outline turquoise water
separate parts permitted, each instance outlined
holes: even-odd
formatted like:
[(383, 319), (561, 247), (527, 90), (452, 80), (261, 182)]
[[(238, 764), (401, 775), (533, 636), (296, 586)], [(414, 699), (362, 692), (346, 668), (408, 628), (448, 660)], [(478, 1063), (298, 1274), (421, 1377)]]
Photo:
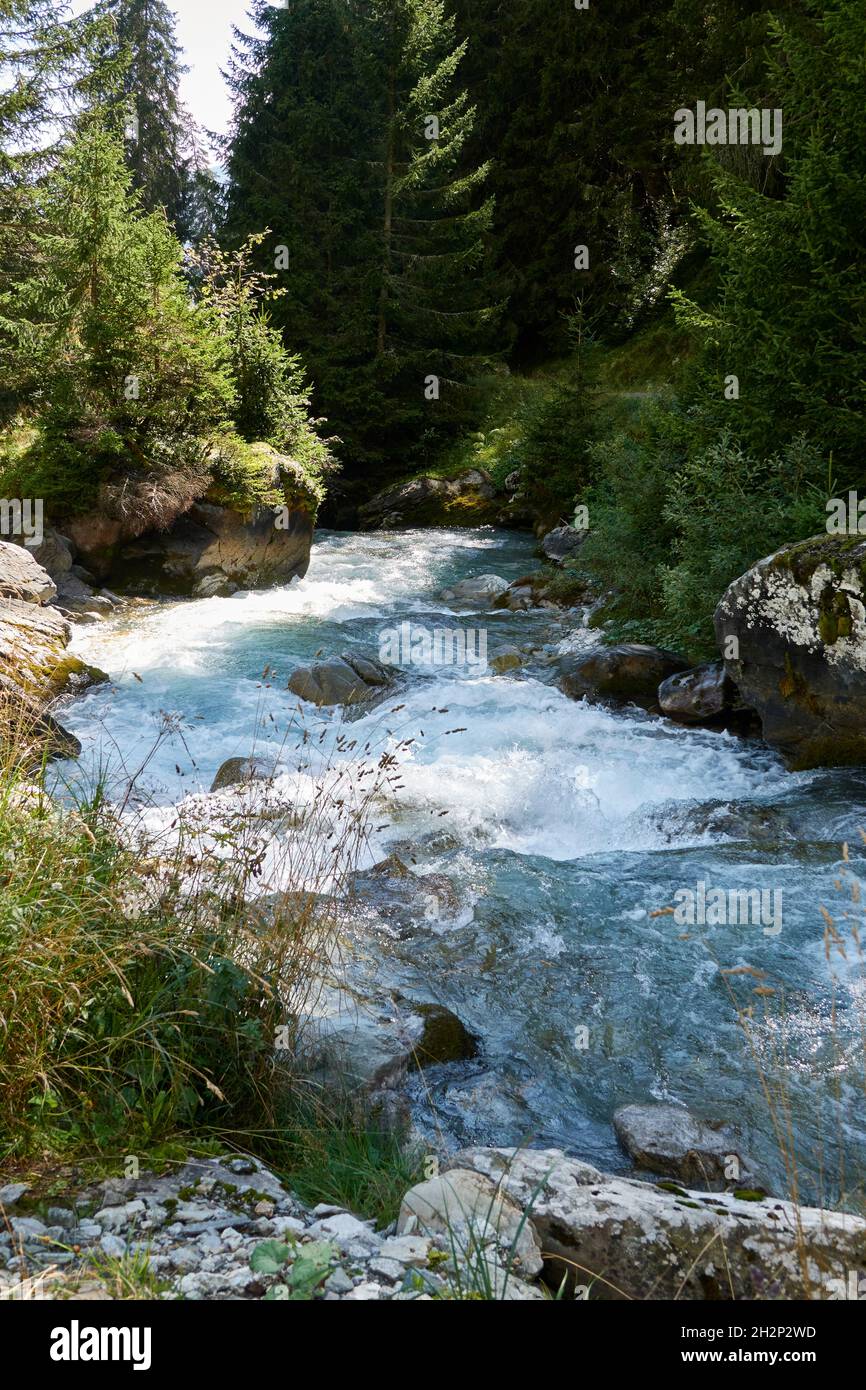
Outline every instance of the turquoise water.
[[(839, 923), (849, 890), (839, 875), (862, 865), (861, 825), (866, 827), (866, 769), (792, 774), (761, 743), (675, 727), (637, 711), (611, 712), (569, 701), (552, 685), (554, 649), (593, 642), (578, 615), (453, 612), (440, 596), (443, 588), (466, 576), (492, 572), (510, 580), (534, 567), (530, 538), (487, 530), (318, 536), (308, 577), (285, 588), (218, 599), (154, 605), (78, 634), (75, 648), (113, 677), (65, 712), (85, 747), (75, 778), (107, 767), (112, 794), (135, 805), (164, 816), (186, 795), (206, 789), (224, 758), (271, 749), (291, 765), (295, 796), (307, 765), (296, 752), (301, 722), (320, 756), (352, 761), (358, 753), (337, 743), (340, 728), (359, 743), (409, 736), (416, 741), (401, 753), (402, 787), (388, 802), (370, 846), (370, 863), (399, 846), (420, 873), (444, 873), (456, 890), (460, 911), (397, 932), (373, 915), (354, 926), (389, 982), (450, 1006), (483, 1041), (476, 1061), (427, 1071), (414, 1096), (416, 1124), (453, 1142), (554, 1143), (606, 1168), (626, 1167), (609, 1122), (618, 1104), (653, 1099), (680, 1101), (705, 1117), (735, 1123), (774, 1190), (787, 1185), (764, 1085), (775, 1099), (779, 1124), (794, 1126), (801, 1198), (832, 1200), (859, 1192), (866, 1144), (862, 979), (855, 951), (825, 953), (822, 903)], [(320, 653), (377, 652), (383, 631), (404, 620), (427, 629), (455, 624), (485, 630), (489, 641), (537, 648), (525, 669), (503, 675), (427, 665), (406, 670), (398, 722), (390, 704), (349, 718), (298, 708), (284, 681), (294, 666)], [(757, 924), (683, 927), (669, 912), (678, 890), (702, 884), (727, 890), (765, 889), (783, 895), (782, 931), (771, 937)], [(752, 1007), (749, 1042), (737, 1020), (737, 1003)], [(851, 865), (841, 864), (842, 842), (850, 843)]]

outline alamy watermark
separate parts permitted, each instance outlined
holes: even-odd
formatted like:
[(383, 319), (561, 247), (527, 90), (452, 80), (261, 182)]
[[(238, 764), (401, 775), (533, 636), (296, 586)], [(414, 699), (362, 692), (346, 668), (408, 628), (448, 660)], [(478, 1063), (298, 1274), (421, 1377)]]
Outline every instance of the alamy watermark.
[(778, 155), (782, 148), (782, 109), (732, 108), (726, 111), (718, 108), (707, 109), (705, 101), (697, 101), (695, 110), (680, 108), (674, 114), (674, 142), (679, 145), (759, 145), (767, 157)]
[(704, 881), (699, 881), (694, 888), (680, 888), (675, 894), (674, 920), (679, 926), (746, 925), (761, 926), (766, 936), (777, 936), (782, 930), (782, 889), (727, 889), (708, 887)]
[(480, 672), (487, 671), (487, 630), (471, 628), (424, 628), (404, 620), (399, 627), (384, 629), (379, 636), (379, 660), (386, 664), (398, 666), (461, 666)]
[(0, 536), (14, 538), (23, 537), (24, 545), (38, 548), (44, 541), (44, 511), (42, 499), (0, 499)]
[(851, 489), (847, 495), (847, 499), (839, 498), (830, 498), (826, 505), (827, 516), (826, 531), (830, 534), (866, 534), (866, 498), (860, 500), (857, 492)]

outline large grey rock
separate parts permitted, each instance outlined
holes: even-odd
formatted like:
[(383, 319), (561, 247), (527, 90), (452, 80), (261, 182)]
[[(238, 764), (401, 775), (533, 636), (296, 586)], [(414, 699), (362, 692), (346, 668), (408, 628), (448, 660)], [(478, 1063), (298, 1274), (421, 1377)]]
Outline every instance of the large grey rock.
[(115, 602), (103, 595), (96, 594), (92, 588), (73, 573), (69, 572), (59, 576), (55, 604), (65, 612), (73, 614), (93, 614), (99, 617), (107, 617), (116, 606)]
[(297, 668), (289, 678), (287, 688), (303, 700), (319, 706), (352, 705), (364, 702), (385, 691), (393, 684), (395, 671), (374, 658), (347, 653), (307, 667)]
[(676, 1177), (687, 1183), (710, 1189), (755, 1185), (756, 1177), (753, 1162), (743, 1153), (741, 1143), (730, 1130), (720, 1125), (711, 1125), (695, 1117), (682, 1107), (658, 1103), (620, 1107), (613, 1116), (613, 1125), (618, 1139), (637, 1166), (655, 1172)]
[(26, 548), (0, 540), (0, 599), (11, 599), (40, 606), (52, 599), (56, 592), (56, 586), (50, 576)]
[(551, 1261), (550, 1279), (556, 1287), (566, 1272), (580, 1284), (591, 1285), (591, 1298), (792, 1299), (829, 1297), (848, 1271), (866, 1268), (866, 1220), (846, 1213), (822, 1211), (771, 1198), (752, 1202), (729, 1194), (669, 1190), (647, 1183), (610, 1176), (557, 1150), (471, 1149), (453, 1155), (452, 1165), (486, 1175), (522, 1209), (528, 1211), (546, 1257)]
[(63, 525), (85, 566), (100, 579), (110, 578), (120, 590), (183, 596), (230, 592), (230, 585), (246, 588), (284, 584), (307, 573), (318, 498), (300, 464), (262, 442), (247, 447), (261, 468), (263, 481), (285, 498), (285, 509), (259, 505), (240, 513), (226, 496), (213, 490), (206, 460), (200, 476), (167, 475), (159, 484), (150, 476), (128, 470), (121, 479), (100, 486), (95, 512), (69, 518)]
[(45, 529), (43, 540), (38, 547), (28, 547), (33, 557), (47, 572), (55, 582), (72, 569), (74, 555), (69, 540), (51, 527)]
[(359, 508), (360, 529), (396, 529), (420, 526), (474, 526), (494, 523), (497, 517), (496, 489), (489, 475), (482, 470), (472, 469), (458, 477), (445, 479), (423, 476), (384, 490)]
[(490, 606), (495, 598), (509, 589), (509, 582), (500, 576), (493, 574), (485, 574), (465, 579), (443, 591), (440, 596), (443, 601), (449, 604)]
[(275, 766), (273, 760), (253, 756), (229, 758), (222, 763), (214, 777), (210, 790), (214, 792), (236, 785), (267, 780), (274, 776)]
[(71, 637), (70, 624), (55, 608), (42, 605), (55, 594), (55, 584), (25, 549), (0, 541), (0, 720), (9, 730), (25, 761), (46, 749), (51, 755), (68, 756), (81, 750), (77, 740), (63, 729), (48, 711), (52, 703), (68, 689), (70, 678), (86, 670), (83, 662), (65, 652)]
[(562, 525), (548, 532), (541, 540), (541, 550), (547, 559), (556, 564), (560, 564), (567, 558), (577, 552), (589, 533), (585, 530), (579, 530), (569, 525)]
[(559, 688), (569, 697), (631, 702), (650, 707), (656, 707), (659, 686), (671, 676), (686, 669), (688, 664), (674, 653), (650, 645), (630, 643), (597, 648), (586, 653), (564, 657), (560, 663)]
[(701, 723), (720, 720), (734, 707), (737, 699), (736, 688), (726, 674), (722, 662), (718, 661), (704, 664), (686, 671), (672, 675), (662, 682), (658, 689), (658, 702), (663, 714), (682, 723)]
[(743, 700), (758, 712), (765, 739), (784, 753), (793, 769), (866, 763), (866, 537), (823, 535), (781, 549), (759, 562), (727, 588), (715, 614), (716, 635), (727, 673), (737, 687)]
[(477, 1055), (478, 1042), (456, 1015), (443, 1006), (397, 997), (365, 997), (340, 989), (319, 1001), (319, 1016), (309, 1021), (305, 1038), (305, 1070), (319, 1084), (371, 1094), (398, 1089), (410, 1073), (437, 1064), (467, 1060)]
[(529, 1278), (538, 1274), (543, 1266), (540, 1243), (531, 1217), (497, 1184), (478, 1172), (454, 1166), (447, 1172), (414, 1186), (404, 1196), (397, 1222), (397, 1235), (444, 1235), (461, 1260), (471, 1261), (489, 1253), (497, 1263)]

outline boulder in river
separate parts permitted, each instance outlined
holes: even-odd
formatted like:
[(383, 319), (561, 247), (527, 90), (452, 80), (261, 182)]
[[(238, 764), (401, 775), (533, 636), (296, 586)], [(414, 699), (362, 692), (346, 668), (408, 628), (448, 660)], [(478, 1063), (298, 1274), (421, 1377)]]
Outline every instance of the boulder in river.
[(232, 757), (223, 762), (216, 773), (210, 791), (216, 792), (232, 786), (270, 779), (274, 774), (274, 761), (251, 755), (247, 757)]
[(597, 648), (585, 653), (563, 657), (559, 665), (560, 673), (559, 688), (572, 699), (586, 698), (617, 702), (632, 702), (648, 708), (657, 707), (658, 688), (668, 677), (687, 669), (687, 663), (674, 653), (649, 645), (631, 643)]
[(557, 1289), (564, 1275), (586, 1288), (591, 1299), (799, 1299), (837, 1297), (832, 1291), (845, 1286), (849, 1270), (863, 1270), (866, 1257), (866, 1220), (846, 1213), (805, 1207), (752, 1192), (710, 1193), (610, 1176), (557, 1150), (475, 1149), (460, 1151), (449, 1160), (449, 1167), (481, 1173), (525, 1212), (545, 1255), (548, 1282)]
[(445, 603), (488, 607), (509, 588), (509, 582), (496, 574), (484, 574), (463, 580), (442, 592), (440, 596)]
[(361, 530), (389, 530), (424, 526), (461, 527), (494, 524), (498, 516), (497, 490), (489, 475), (481, 469), (472, 469), (455, 478), (418, 477), (384, 490), (358, 509)]
[(318, 1001), (319, 1016), (308, 1023), (305, 1032), (304, 1070), (315, 1082), (347, 1092), (358, 1091), (369, 1097), (399, 1089), (411, 1072), (437, 1065), (465, 1061), (477, 1056), (478, 1042), (456, 1015), (442, 1005), (415, 1001), (397, 994), (379, 997), (364, 995), (345, 989)]
[(729, 1129), (701, 1121), (683, 1107), (667, 1104), (632, 1104), (619, 1108), (613, 1115), (613, 1126), (618, 1139), (637, 1167), (678, 1178), (687, 1183), (711, 1190), (755, 1185), (754, 1165), (742, 1152), (740, 1143)]
[(658, 702), (663, 714), (681, 723), (693, 724), (723, 721), (734, 709), (737, 703), (736, 687), (727, 675), (722, 661), (716, 660), (673, 675), (662, 682), (658, 690)]
[(386, 691), (392, 685), (396, 674), (395, 670), (372, 657), (345, 652), (342, 656), (296, 669), (289, 678), (287, 688), (303, 700), (318, 706), (353, 705), (364, 702)]
[(272, 497), (284, 499), (285, 506), (251, 504), (244, 509), (214, 483), (209, 471), (196, 478), (169, 475), (157, 485), (152, 476), (127, 470), (122, 479), (100, 485), (95, 511), (65, 519), (64, 528), (84, 565), (102, 581), (111, 574), (111, 581), (124, 591), (183, 596), (211, 596), (219, 584), (250, 588), (284, 584), (307, 573), (318, 499), (316, 486), (299, 463), (263, 442), (244, 446), (246, 466), (255, 468)]
[(783, 548), (759, 562), (728, 587), (716, 610), (715, 628), (726, 671), (744, 699), (760, 716), (764, 738), (784, 754), (793, 769), (866, 763), (866, 537), (821, 535)]

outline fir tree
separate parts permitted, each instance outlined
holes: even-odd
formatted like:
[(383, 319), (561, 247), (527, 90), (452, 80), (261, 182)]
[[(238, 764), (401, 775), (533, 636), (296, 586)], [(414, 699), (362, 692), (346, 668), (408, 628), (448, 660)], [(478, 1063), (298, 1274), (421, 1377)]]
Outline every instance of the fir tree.
[[(283, 266), (284, 298), (274, 306), (274, 319), (310, 365), (320, 406), (344, 444), (350, 466), (397, 451), (403, 457), (430, 432), (440, 431), (463, 405), (456, 392), (476, 365), (489, 312), (482, 259), (490, 209), (481, 188), (487, 168), (461, 168), (473, 114), (455, 79), (463, 53), (441, 3), (401, 0), (394, 4), (328, 0), (299, 0), (286, 12), (260, 6), (255, 12), (266, 37), (239, 41), (231, 77), (238, 103), (229, 152), (228, 232), (235, 243), (251, 228), (271, 226), (270, 268)], [(425, 399), (425, 380), (439, 377), (439, 400)]]
[(142, 205), (148, 212), (163, 207), (182, 240), (188, 238), (201, 223), (201, 197), (206, 188), (207, 165), (200, 148), (199, 131), (180, 101), (179, 84), (185, 70), (175, 32), (175, 18), (165, 0), (103, 0), (102, 12), (112, 20), (113, 33), (109, 52), (116, 54), (123, 66), (120, 97), (126, 140), (126, 157), (134, 188), (140, 192)]
[(182, 270), (182, 251), (161, 210), (145, 215), (130, 184), (120, 136), (91, 123), (68, 149), (39, 191), (30, 268), (8, 294), (6, 335), (0, 344), (0, 366), (27, 403), (39, 434), (22, 466), (29, 474), (28, 486), (50, 505), (67, 511), (92, 503), (99, 487), (108, 488), (101, 505), (138, 517), (135, 526), (142, 531), (162, 521), (178, 500), (201, 494), (213, 435), (228, 418), (235, 399), (225, 349), (211, 310), (194, 306)]

